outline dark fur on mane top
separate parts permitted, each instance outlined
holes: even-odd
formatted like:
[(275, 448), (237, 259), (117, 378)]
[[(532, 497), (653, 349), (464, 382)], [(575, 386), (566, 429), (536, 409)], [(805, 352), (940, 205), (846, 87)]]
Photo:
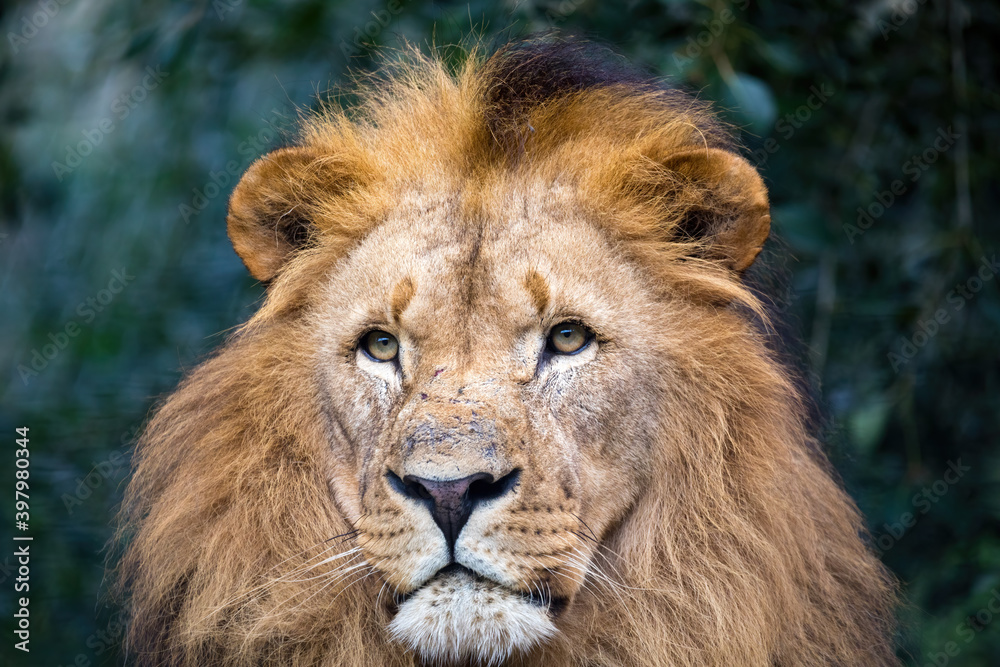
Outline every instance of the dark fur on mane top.
[[(487, 59), (482, 73), (483, 121), (501, 148), (519, 152), (524, 148), (526, 134), (533, 131), (528, 122), (531, 112), (546, 105), (557, 104), (576, 94), (595, 89), (612, 89), (620, 95), (642, 97), (649, 101), (655, 99), (667, 109), (689, 107), (693, 104), (691, 97), (631, 63), (607, 46), (550, 33), (545, 35), (502, 45)], [(724, 127), (713, 119), (702, 128), (708, 146), (731, 147), (731, 139)]]
[(488, 60), (484, 75), (485, 121), (490, 127), (498, 130), (524, 120), (532, 109), (588, 89), (612, 87), (637, 92), (651, 92), (658, 89), (649, 77), (608, 49), (599, 45), (558, 39), (536, 40), (508, 44), (502, 47)]

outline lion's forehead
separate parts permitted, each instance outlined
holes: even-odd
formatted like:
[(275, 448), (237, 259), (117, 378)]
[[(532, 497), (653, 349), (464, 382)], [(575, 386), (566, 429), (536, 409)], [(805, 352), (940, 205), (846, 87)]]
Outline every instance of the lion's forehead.
[[(558, 264), (560, 259), (574, 252), (606, 244), (605, 238), (579, 214), (579, 204), (566, 193), (548, 200), (545, 191), (528, 189), (508, 192), (502, 196), (494, 194), (490, 203), (479, 199), (473, 207), (461, 193), (414, 193), (400, 197), (385, 218), (359, 247), (360, 252), (381, 252), (390, 248), (402, 261), (399, 266), (412, 274), (438, 275), (473, 265), (481, 266), (502, 261), (542, 264)], [(439, 262), (427, 262), (433, 256)]]
[(411, 321), (431, 319), (436, 327), (451, 314), (467, 319), (483, 315), (493, 325), (507, 321), (516, 328), (526, 319), (538, 319), (539, 298), (527, 284), (537, 274), (545, 294), (555, 307), (600, 313), (619, 306), (634, 311), (642, 283), (636, 267), (624, 257), (603, 231), (589, 222), (579, 203), (566, 188), (526, 188), (493, 195), (489, 204), (480, 200), (474, 209), (459, 194), (416, 191), (399, 195), (394, 207), (341, 264), (330, 284), (338, 300), (357, 310), (367, 297), (370, 307), (386, 303), (401, 281), (411, 281), (415, 289), (407, 304)]

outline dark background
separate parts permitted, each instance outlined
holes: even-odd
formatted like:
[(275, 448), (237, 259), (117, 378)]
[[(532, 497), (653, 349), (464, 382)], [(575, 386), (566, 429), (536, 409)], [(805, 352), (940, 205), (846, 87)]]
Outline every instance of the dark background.
[[(774, 2), (436, 2), (395, 0), (216, 2), (38, 0), (0, 8), (0, 481), (3, 515), (0, 531), (0, 664), (26, 665), (115, 664), (120, 627), (104, 596), (103, 565), (112, 517), (126, 477), (131, 438), (147, 417), (150, 405), (254, 311), (263, 293), (234, 255), (225, 235), (225, 209), (235, 170), (287, 139), (298, 106), (315, 106), (315, 95), (345, 81), (349, 67), (371, 67), (373, 45), (452, 44), (475, 32), (521, 34), (550, 27), (576, 31), (613, 44), (631, 59), (710, 100), (743, 131), (742, 141), (771, 186), (775, 237), (768, 262), (777, 307), (804, 342), (803, 362), (828, 411), (830, 455), (866, 515), (885, 561), (904, 582), (900, 654), (909, 665), (1000, 665), (1000, 621), (987, 605), (1000, 610), (1000, 459), (995, 447), (1000, 429), (1000, 327), (998, 187), (1000, 9), (993, 2)], [(14, 428), (30, 426), (31, 452), (31, 654), (13, 650)]]

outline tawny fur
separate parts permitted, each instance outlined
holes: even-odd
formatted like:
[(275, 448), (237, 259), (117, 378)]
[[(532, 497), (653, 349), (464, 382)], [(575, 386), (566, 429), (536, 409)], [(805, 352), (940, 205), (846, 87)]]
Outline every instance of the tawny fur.
[[(440, 353), (440, 367), (491, 382), (484, 358), (426, 348), (411, 380), (370, 390), (331, 386), (331, 377), (354, 371), (347, 343), (351, 309), (334, 310), (356, 288), (393, 318), (436, 312), (432, 325), (468, 347), (467, 323), (481, 323), (493, 350), (514, 344), (515, 316), (504, 307), (485, 312), (493, 293), (523, 294), (523, 312), (558, 314), (570, 291), (606, 304), (610, 343), (596, 352), (612, 358), (634, 349), (643, 364), (572, 367), (552, 392), (516, 411), (496, 406), (497, 427), (508, 440), (532, 438), (522, 493), (567, 503), (558, 518), (529, 514), (524, 528), (544, 527), (577, 561), (554, 562), (545, 568), (571, 599), (552, 639), (511, 658), (511, 665), (665, 666), (892, 665), (894, 588), (890, 577), (866, 545), (863, 518), (837, 483), (807, 426), (802, 401), (788, 371), (769, 353), (764, 308), (739, 278), (767, 235), (766, 194), (755, 171), (725, 157), (733, 147), (705, 107), (678, 93), (618, 78), (604, 84), (557, 70), (585, 52), (528, 44), (485, 59), (474, 53), (454, 73), (436, 59), (414, 56), (361, 86), (358, 106), (346, 112), (331, 108), (305, 121), (298, 146), (268, 155), (250, 169), (231, 201), (230, 230), (235, 246), (254, 275), (270, 283), (263, 307), (215, 356), (197, 368), (159, 409), (138, 446), (123, 512), (120, 584), (129, 596), (128, 659), (138, 665), (308, 665), (370, 667), (419, 665), (418, 655), (390, 637), (394, 593), (416, 586), (404, 569), (378, 563), (409, 551), (395, 543), (418, 523), (381, 518), (372, 508), (398, 513), (368, 459), (392, 461), (393, 422), (425, 387), (454, 387), (422, 363)], [(523, 245), (551, 259), (490, 270), (488, 287), (473, 288), (474, 274), (431, 266), (379, 285), (379, 276), (406, 262), (407, 243), (430, 250), (454, 233), (459, 248), (472, 233), (476, 252), (503, 260)], [(566, 437), (580, 450), (562, 491), (553, 477), (531, 489), (532, 468), (559, 468)], [(598, 285), (559, 288), (561, 262), (592, 269)], [(587, 372), (588, 414), (556, 396)], [(540, 425), (550, 399), (562, 430)], [(519, 235), (541, 219), (553, 238)], [(354, 266), (381, 247), (386, 266)], [(444, 393), (428, 398), (444, 416), (453, 408)], [(429, 283), (440, 293), (477, 297), (434, 302)], [(327, 374), (328, 359), (346, 360)], [(512, 378), (521, 366), (504, 360)]]

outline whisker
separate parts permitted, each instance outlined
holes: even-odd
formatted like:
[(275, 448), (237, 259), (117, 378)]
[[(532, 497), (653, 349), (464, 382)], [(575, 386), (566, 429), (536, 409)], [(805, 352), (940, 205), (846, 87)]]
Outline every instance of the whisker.
[[(319, 589), (288, 612), (291, 613), (296, 611), (322, 592), (352, 576), (350, 572), (345, 572), (333, 580), (322, 585)], [(336, 599), (342, 592), (361, 579), (371, 575), (374, 570), (366, 563), (362, 563), (355, 567), (367, 567), (371, 570), (362, 574), (360, 579), (356, 579), (350, 583), (333, 598)], [(273, 610), (278, 611), (283, 603)], [(294, 599), (291, 596), (288, 600)]]
[(329, 577), (338, 574), (344, 574), (368, 565), (365, 561), (348, 567), (345, 567), (357, 558), (357, 554), (355, 557), (333, 570), (319, 574), (315, 576), (299, 579), (278, 579), (272, 583), (303, 583)]
[[(205, 620), (227, 608), (244, 601), (283, 582), (308, 581), (292, 579), (308, 572), (325, 563), (331, 562), (347, 556), (353, 557), (328, 574), (334, 573), (354, 560), (361, 550), (359, 546), (331, 557), (326, 558), (320, 562), (312, 565), (308, 563), (316, 558), (321, 558), (324, 554), (333, 549), (332, 545), (324, 549), (318, 554), (306, 560), (304, 564), (298, 566), (287, 572), (262, 583), (226, 601), (218, 607), (207, 614), (200, 620)], [(280, 565), (291, 560), (292, 556), (269, 569), (268, 573)], [(296, 555), (304, 553), (307, 549)]]
[[(574, 513), (571, 514), (587, 529), (591, 537), (586, 539), (590, 539), (596, 544), (600, 543), (596, 535), (586, 522), (578, 515)], [(581, 535), (581, 536), (586, 538), (586, 536)]]
[(339, 538), (344, 538), (343, 541), (355, 536), (361, 531), (357, 528), (352, 530), (345, 533), (339, 534), (324, 541), (329, 542), (335, 540)]
[(376, 604), (375, 606), (377, 609), (380, 608), (380, 601), (383, 594), (389, 585), (388, 579), (386, 580), (380, 588), (379, 592), (376, 598)]
[[(630, 586), (614, 579), (608, 574), (599, 569), (600, 564), (592, 560), (596, 567), (592, 572), (610, 585), (612, 585), (628, 591), (667, 593), (665, 590)], [(581, 553), (578, 548), (574, 548), (575, 554), (579, 557), (586, 558), (585, 554)], [(602, 554), (601, 555), (612, 568), (613, 566), (608, 558)], [(600, 553), (595, 551), (595, 554)]]
[(346, 556), (353, 554), (352, 559), (361, 551), (361, 547), (356, 547), (340, 554), (335, 555), (313, 564), (306, 566), (303, 572), (307, 572), (321, 566), (338, 560)]

